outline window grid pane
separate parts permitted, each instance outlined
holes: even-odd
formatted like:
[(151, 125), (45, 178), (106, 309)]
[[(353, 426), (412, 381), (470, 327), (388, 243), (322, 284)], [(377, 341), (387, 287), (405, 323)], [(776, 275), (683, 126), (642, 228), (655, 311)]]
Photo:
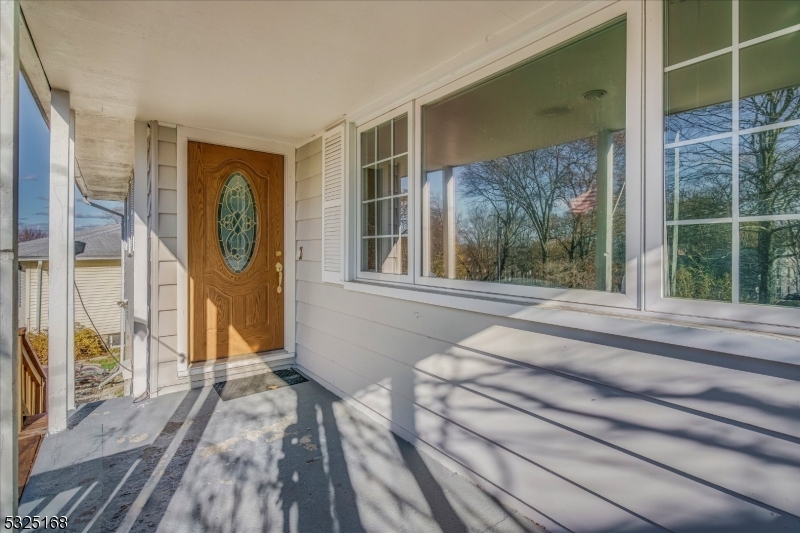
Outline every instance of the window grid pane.
[[(362, 133), (360, 139), (362, 146), (362, 175), (361, 190), (362, 220), (361, 271), (392, 274), (408, 274), (407, 255), (407, 244), (408, 164), (407, 115), (404, 114)], [(371, 152), (364, 156), (364, 150), (369, 150), (375, 145), (375, 156), (370, 158)], [(397, 139), (401, 134), (404, 139)]]
[[(664, 295), (672, 297), (777, 305), (800, 303), (800, 30), (785, 35), (769, 34), (791, 24), (766, 16), (771, 12), (760, 7), (757, 21), (753, 12), (759, 2), (744, 1), (731, 4), (741, 12), (733, 12), (727, 21), (731, 43), (737, 43), (707, 58), (708, 50), (695, 49), (691, 57), (681, 57), (681, 64), (673, 68), (670, 35), (681, 33), (676, 24), (696, 25), (692, 32), (710, 34), (720, 23), (700, 16), (671, 19), (677, 6), (665, 2), (665, 66), (665, 250)], [(765, 41), (750, 45), (745, 42), (754, 37), (764, 37)], [(800, 16), (800, 9), (787, 3), (780, 6), (797, 10), (792, 16)], [(678, 56), (687, 51), (684, 42)]]

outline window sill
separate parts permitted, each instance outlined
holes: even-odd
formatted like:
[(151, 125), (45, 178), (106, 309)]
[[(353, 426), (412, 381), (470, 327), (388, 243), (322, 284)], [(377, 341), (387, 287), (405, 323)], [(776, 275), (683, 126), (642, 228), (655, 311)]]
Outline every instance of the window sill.
[(722, 353), (800, 366), (800, 328), (772, 328), (760, 325), (642, 311), (630, 311), (590, 305), (573, 305), (556, 302), (453, 290), (365, 281), (353, 281), (343, 283), (346, 290), (426, 304), (581, 330)]

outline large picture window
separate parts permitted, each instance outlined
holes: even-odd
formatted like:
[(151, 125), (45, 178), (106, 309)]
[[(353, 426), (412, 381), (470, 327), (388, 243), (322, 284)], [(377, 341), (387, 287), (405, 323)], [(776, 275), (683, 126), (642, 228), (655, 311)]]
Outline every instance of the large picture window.
[(620, 18), (524, 62), (425, 105), (421, 108), (422, 176), (422, 277), (520, 286), (617, 292), (626, 292), (626, 77), (627, 22)]
[(800, 3), (768, 0), (665, 2), (664, 61), (665, 94), (664, 147), (664, 292), (665, 297), (800, 307), (800, 27)]

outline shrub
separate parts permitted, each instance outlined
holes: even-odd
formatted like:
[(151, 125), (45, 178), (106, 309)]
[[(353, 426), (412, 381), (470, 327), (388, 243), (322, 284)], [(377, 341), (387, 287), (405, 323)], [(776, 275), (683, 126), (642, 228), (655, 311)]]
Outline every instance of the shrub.
[(46, 366), (48, 363), (48, 336), (47, 331), (32, 332), (28, 331), (27, 336), (34, 351), (41, 365)]
[[(89, 328), (78, 326), (75, 330), (75, 360), (87, 360), (108, 354), (105, 349), (98, 334)], [(30, 332), (27, 334), (30, 342), (41, 364), (48, 365), (48, 331), (41, 331), (39, 332)]]

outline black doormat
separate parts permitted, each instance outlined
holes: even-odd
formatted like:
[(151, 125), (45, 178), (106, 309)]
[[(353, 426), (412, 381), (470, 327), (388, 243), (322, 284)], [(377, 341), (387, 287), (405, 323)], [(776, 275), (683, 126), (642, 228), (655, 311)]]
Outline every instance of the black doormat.
[(309, 380), (291, 368), (263, 374), (216, 383), (213, 387), (223, 401), (231, 400), (288, 386), (295, 385)]

